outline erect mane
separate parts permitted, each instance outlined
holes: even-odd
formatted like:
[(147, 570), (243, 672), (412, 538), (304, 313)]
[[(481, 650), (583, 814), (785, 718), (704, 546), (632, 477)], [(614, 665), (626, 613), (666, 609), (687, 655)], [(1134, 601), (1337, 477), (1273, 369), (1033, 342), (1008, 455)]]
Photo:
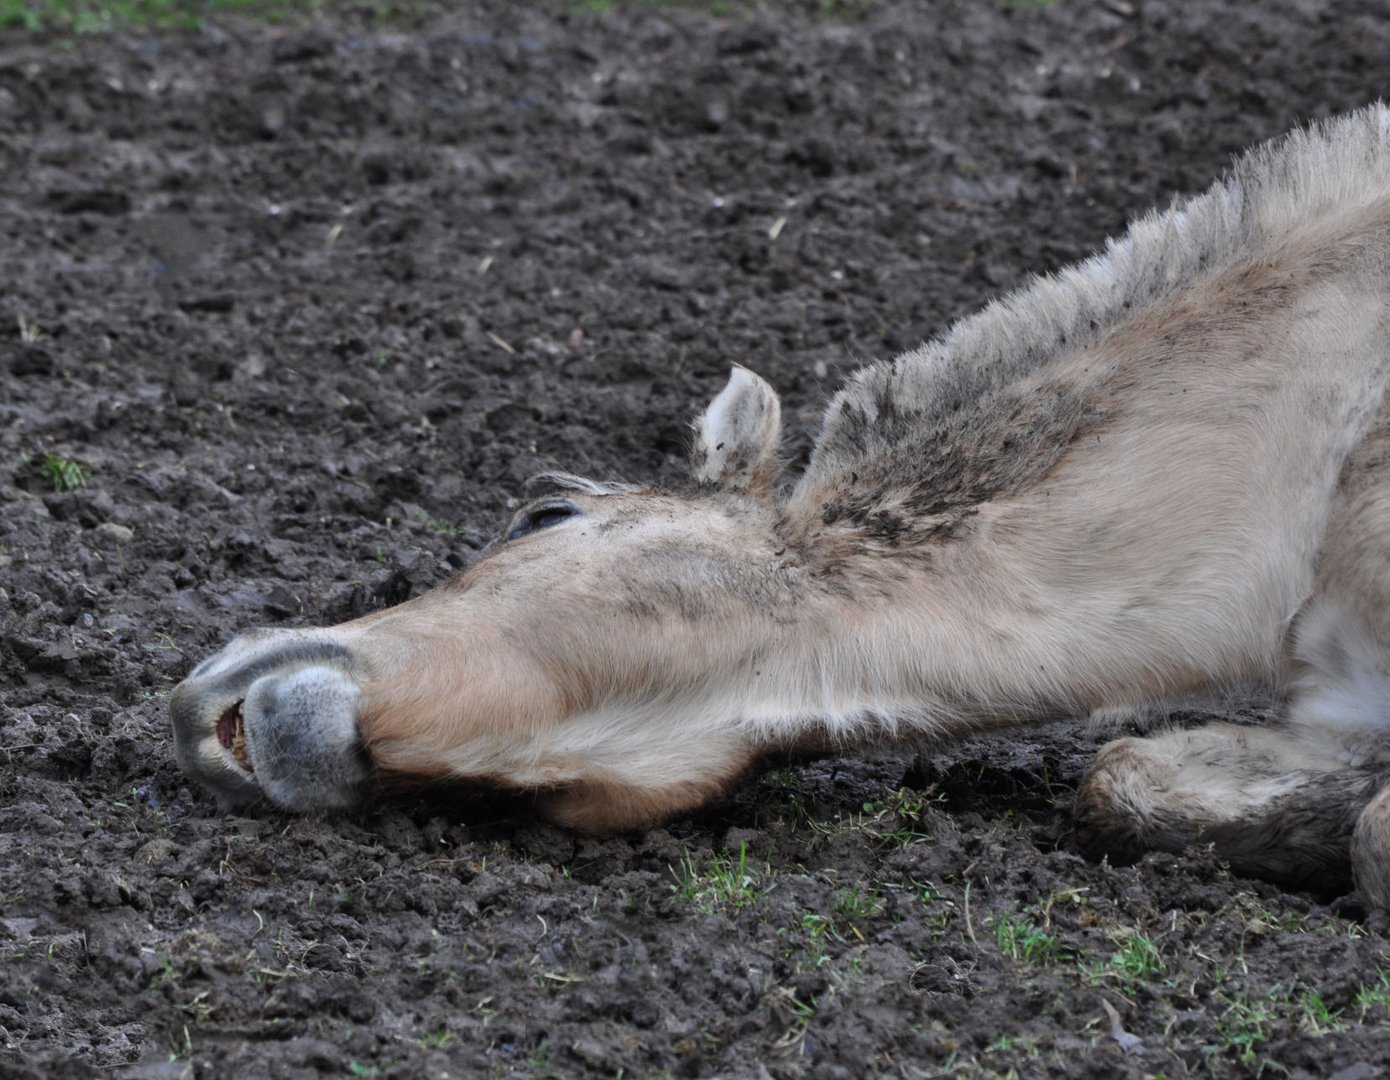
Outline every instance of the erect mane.
[(1390, 109), (1378, 103), (1347, 116), (1315, 124), (1253, 150), (1236, 161), (1226, 178), (1200, 195), (1176, 202), (1169, 210), (1149, 212), (1092, 258), (1028, 284), (957, 323), (941, 337), (893, 359), (869, 365), (852, 376), (827, 407), (821, 433), (802, 481), (803, 490), (837, 476), (867, 477), (882, 473), (883, 462), (910, 441), (930, 440), (933, 432), (951, 425), (964, 428), (981, 405), (1059, 357), (1091, 344), (1123, 320), (1192, 286), (1194, 281), (1279, 244), (1291, 228), (1390, 198)]

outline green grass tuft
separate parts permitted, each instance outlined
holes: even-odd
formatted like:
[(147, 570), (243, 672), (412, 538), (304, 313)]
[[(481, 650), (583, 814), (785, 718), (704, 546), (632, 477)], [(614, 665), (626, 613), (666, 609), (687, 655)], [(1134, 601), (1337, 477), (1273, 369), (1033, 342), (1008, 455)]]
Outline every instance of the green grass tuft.
[(42, 471), (53, 491), (61, 493), (73, 492), (84, 487), (90, 476), (90, 470), (76, 461), (66, 459), (51, 452), (45, 452), (41, 467)]
[[(569, 0), (564, 9), (569, 16), (605, 15), (615, 12), (664, 8), (674, 8), (715, 18), (727, 18), (755, 12), (758, 8), (757, 0)], [(835, 18), (851, 18), (866, 13), (877, 0), (803, 0), (803, 7), (823, 16)], [(1049, 3), (1054, 0), (1032, 0)]]
[(243, 15), (267, 21), (281, 21), (316, 12), (320, 6), (319, 0), (0, 0), (0, 28), (84, 34), (108, 32), (128, 28), (167, 29), (200, 29), (210, 17), (227, 14)]
[(1009, 914), (997, 920), (994, 928), (996, 941), (1002, 953), (1013, 961), (1038, 966), (1045, 966), (1056, 963), (1066, 958), (1066, 952), (1058, 937), (1022, 914)]
[[(740, 909), (754, 902), (761, 893), (760, 873), (748, 864), (747, 845), (742, 843), (736, 859), (729, 855), (715, 853), (703, 867), (687, 856), (672, 870), (675, 880), (671, 890), (682, 899), (712, 912), (717, 906), (727, 905)], [(771, 871), (765, 866), (763, 876)]]

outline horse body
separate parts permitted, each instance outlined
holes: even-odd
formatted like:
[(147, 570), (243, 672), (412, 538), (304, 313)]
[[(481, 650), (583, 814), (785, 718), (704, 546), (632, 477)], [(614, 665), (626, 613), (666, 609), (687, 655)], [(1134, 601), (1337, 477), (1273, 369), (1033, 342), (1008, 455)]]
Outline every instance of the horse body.
[(861, 370), (831, 403), (809, 465), (788, 493), (779, 491), (780, 402), (768, 384), (741, 367), (696, 423), (692, 490), (677, 495), (558, 476), (558, 492), (522, 509), (497, 544), (466, 572), (413, 602), (330, 629), (248, 634), (196, 668), (171, 702), (179, 763), (233, 805), (264, 799), (297, 810), (355, 805), (381, 776), (480, 781), (536, 790), (554, 818), (585, 830), (637, 827), (708, 801), (768, 753), (966, 731), (1131, 706), (1258, 679), (1282, 686), (1288, 703), (1280, 723), (1260, 730), (1223, 725), (1105, 746), (1078, 794), (1079, 835), (1093, 849), (1123, 854), (1209, 839), (1240, 868), (1277, 877), (1335, 871), (1351, 860), (1371, 901), (1390, 907), (1390, 801), (1379, 771), (1390, 763), (1390, 317), (1390, 111), (1376, 106), (1247, 154), (1210, 192), (1140, 221), (1098, 256), (997, 302), (921, 349)]

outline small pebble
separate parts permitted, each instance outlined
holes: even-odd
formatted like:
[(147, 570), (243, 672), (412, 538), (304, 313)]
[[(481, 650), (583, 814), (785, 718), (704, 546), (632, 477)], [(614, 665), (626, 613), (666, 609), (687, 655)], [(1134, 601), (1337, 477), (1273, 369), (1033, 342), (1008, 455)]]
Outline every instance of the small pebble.
[(105, 522), (96, 527), (96, 532), (111, 539), (119, 544), (128, 544), (134, 539), (134, 531), (129, 527), (112, 522)]

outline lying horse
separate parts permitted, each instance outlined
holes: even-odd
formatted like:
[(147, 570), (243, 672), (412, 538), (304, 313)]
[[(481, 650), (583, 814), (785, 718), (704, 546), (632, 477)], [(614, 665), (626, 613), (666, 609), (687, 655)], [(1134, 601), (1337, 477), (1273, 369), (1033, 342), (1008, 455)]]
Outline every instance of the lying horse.
[(247, 633), (198, 666), (172, 695), (175, 748), (181, 767), (233, 806), (262, 801), (299, 811), (355, 806), (383, 779), (478, 782), (534, 791), (544, 814), (578, 830), (636, 829), (712, 800), (766, 756), (968, 732), (1137, 706), (1207, 689), (1276, 680), (1284, 696), (1279, 721), (1263, 728), (1220, 724), (1105, 745), (1076, 795), (1081, 843), (1120, 856), (1206, 843), (1246, 873), (1310, 880), (1353, 872), (1370, 903), (1390, 908), (1390, 289), (1390, 108), (1373, 107), (1255, 149), (1209, 192), (1142, 219), (1098, 255), (993, 303), (931, 344), (858, 371), (831, 402), (809, 463), (794, 483), (782, 484), (780, 399), (762, 379), (739, 366), (697, 422), (690, 489), (676, 493), (555, 476), (556, 493), (525, 506), (475, 565), (417, 600), (328, 629)]

